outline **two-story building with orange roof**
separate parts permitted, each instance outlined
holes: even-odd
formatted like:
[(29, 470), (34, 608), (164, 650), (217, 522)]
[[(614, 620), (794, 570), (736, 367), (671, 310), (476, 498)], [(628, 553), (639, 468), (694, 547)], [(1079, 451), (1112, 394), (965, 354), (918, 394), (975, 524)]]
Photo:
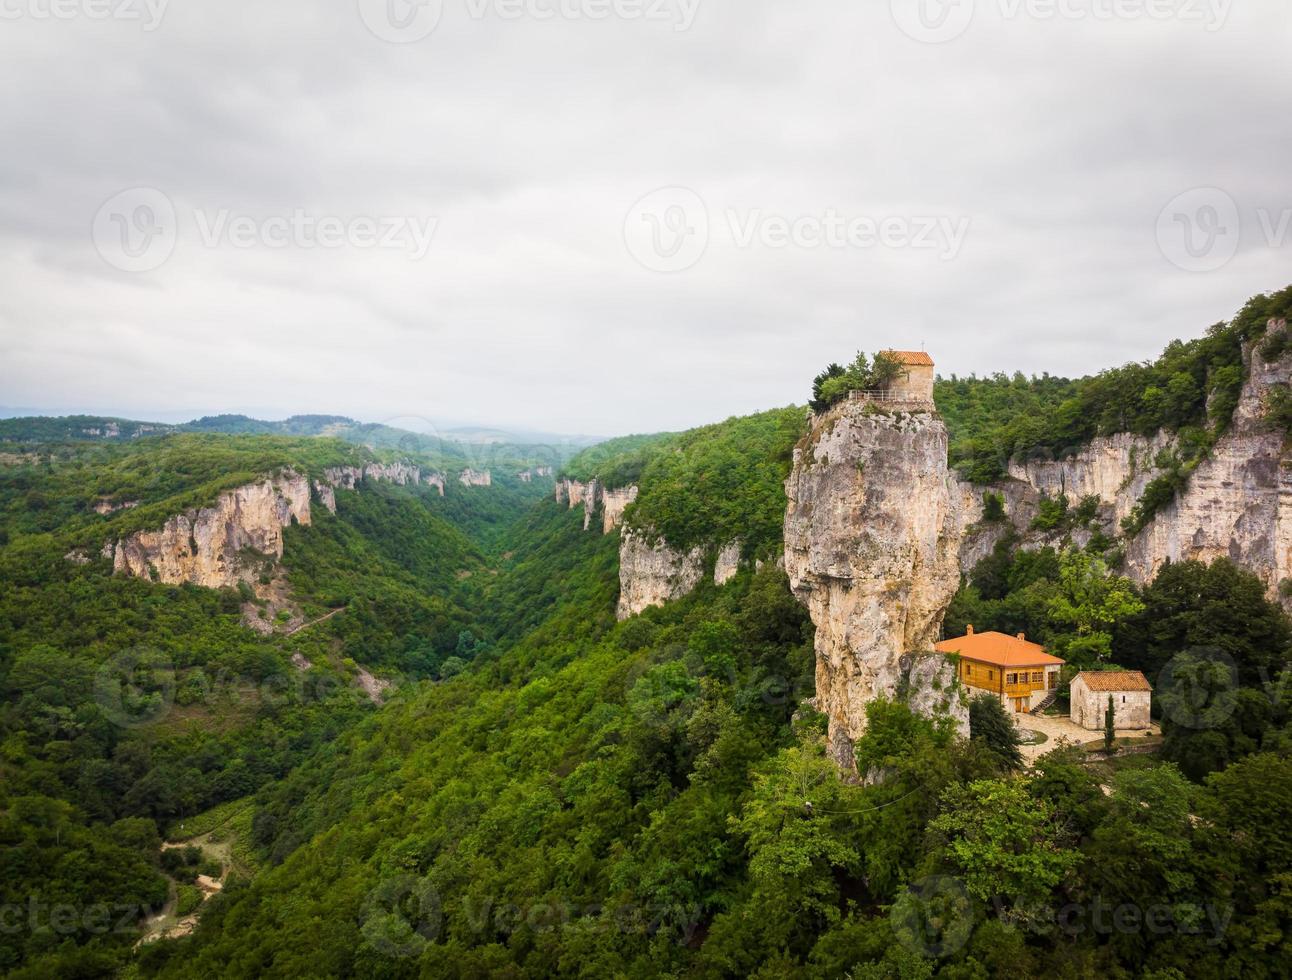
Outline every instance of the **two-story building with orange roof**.
[(1036, 708), (1058, 689), (1059, 673), (1065, 661), (1046, 653), (1041, 645), (1027, 641), (1024, 634), (1013, 636), (994, 631), (976, 633), (970, 624), (964, 636), (938, 642), (934, 647), (938, 652), (959, 657), (958, 675), (961, 682), (971, 689), (995, 693), (1006, 706), (1017, 712), (1028, 712)]

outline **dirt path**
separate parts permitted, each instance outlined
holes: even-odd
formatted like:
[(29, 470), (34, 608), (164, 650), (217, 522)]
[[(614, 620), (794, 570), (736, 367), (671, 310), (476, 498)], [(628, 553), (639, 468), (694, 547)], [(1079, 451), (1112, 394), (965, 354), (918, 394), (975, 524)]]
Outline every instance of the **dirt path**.
[(325, 615), (315, 619), (298, 625), (286, 631), (281, 635), (290, 637), (306, 629), (324, 622), (345, 611), (346, 607), (342, 606), (329, 612)]
[[(172, 851), (182, 847), (199, 847), (204, 856), (220, 861), (220, 878), (209, 878), (204, 874), (199, 874), (194, 883), (202, 890), (202, 903), (224, 890), (226, 880), (234, 870), (251, 878), (252, 871), (239, 864), (234, 854), (234, 838), (224, 838), (229, 819), (206, 833), (171, 841), (161, 841), (161, 851)], [(176, 939), (190, 934), (198, 924), (198, 918), (202, 911), (202, 904), (194, 912), (178, 917), (176, 910), (180, 898), (175, 881), (171, 878), (171, 890), (159, 913), (143, 920), (143, 935), (136, 945), (140, 945), (161, 939)]]
[[(161, 851), (195, 846), (199, 847), (205, 856), (219, 860), (221, 867), (220, 878), (211, 878), (205, 875), (196, 875), (195, 885), (202, 891), (202, 904), (221, 891), (230, 872), (237, 863), (232, 852), (232, 840), (212, 840), (213, 836), (221, 832), (223, 825), (203, 834), (182, 840), (162, 842)], [(178, 889), (173, 878), (170, 882), (167, 902), (157, 914), (146, 919), (142, 925), (143, 935), (136, 945), (141, 945), (165, 938), (177, 938), (190, 934), (195, 928), (202, 909), (201, 904), (194, 912), (182, 917), (177, 916)]]

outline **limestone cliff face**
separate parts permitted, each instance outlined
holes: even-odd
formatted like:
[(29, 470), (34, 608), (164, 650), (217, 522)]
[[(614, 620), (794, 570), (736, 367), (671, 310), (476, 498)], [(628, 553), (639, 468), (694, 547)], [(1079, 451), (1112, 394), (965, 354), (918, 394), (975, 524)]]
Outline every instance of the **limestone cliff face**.
[(459, 476), (459, 482), (468, 487), (488, 487), (492, 485), (492, 479), (491, 472), (487, 470), (481, 471), (477, 471), (473, 469), (465, 469)]
[(625, 510), (638, 496), (638, 487), (634, 485), (616, 489), (604, 487), (597, 479), (586, 482), (565, 479), (557, 482), (554, 493), (558, 503), (566, 503), (570, 510), (581, 505), (584, 509), (584, 530), (590, 529), (596, 509), (600, 506), (602, 513), (602, 533), (608, 534), (622, 524)]
[(362, 467), (348, 466), (326, 468), (322, 479), (315, 481), (314, 486), (321, 503), (332, 513), (336, 512), (335, 489), (357, 490), (365, 478), (374, 481), (394, 483), (401, 486), (415, 486), (422, 483), (439, 488), (440, 497), (444, 495), (445, 479), (444, 474), (433, 472), (424, 474), (419, 467), (403, 462), (386, 464), (371, 463)]
[[(625, 527), (620, 542), (620, 596), (617, 609), (618, 619), (623, 620), (654, 606), (682, 597), (693, 589), (705, 575), (706, 561), (705, 549), (698, 546), (685, 552), (673, 547), (661, 537)], [(599, 508), (602, 534), (607, 534), (623, 526), (625, 511), (638, 498), (639, 488), (635, 485), (619, 488), (608, 488), (595, 478), (587, 482), (563, 479), (556, 482), (555, 500), (571, 509), (582, 506), (584, 530), (590, 530)], [(740, 558), (740, 543), (736, 542), (721, 550), (715, 566), (715, 582), (722, 584), (735, 574)]]
[(720, 549), (716, 558), (713, 578), (716, 585), (723, 585), (738, 573), (741, 557), (742, 543), (737, 540), (729, 543)]
[(1129, 516), (1148, 484), (1161, 473), (1155, 462), (1160, 452), (1174, 448), (1176, 441), (1174, 435), (1162, 432), (1150, 438), (1128, 433), (1096, 437), (1078, 453), (1060, 460), (1038, 459), (1010, 462), (1009, 476), (1052, 498), (1065, 493), (1073, 505), (1090, 495), (1099, 497), (1105, 508), (1105, 518), (1112, 528), (1119, 528), (1123, 519)]
[[(286, 470), (281, 474), (223, 493), (212, 506), (174, 515), (158, 530), (137, 532), (104, 547), (104, 556), (112, 559), (115, 573), (145, 578), (168, 584), (190, 583), (215, 588), (257, 579), (266, 561), (276, 563), (283, 555), (282, 529), (295, 521), (305, 526), (311, 524), (311, 481), (305, 476)], [(359, 490), (363, 480), (384, 481), (411, 487), (424, 482), (444, 492), (443, 474), (423, 474), (419, 468), (408, 463), (371, 464), (361, 467), (329, 467), (312, 486), (318, 502), (335, 514), (337, 489)]]
[[(1279, 584), (1292, 573), (1292, 461), (1285, 450), (1286, 434), (1265, 421), (1265, 406), (1273, 388), (1292, 382), (1292, 354), (1266, 364), (1255, 347), (1246, 349), (1245, 357), (1249, 370), (1230, 428), (1191, 476), (1185, 490), (1159, 513), (1126, 547), (1127, 574), (1140, 583), (1151, 580), (1165, 560), (1210, 560), (1226, 556), (1261, 577), (1273, 598), (1280, 598)], [(1269, 323), (1269, 333), (1287, 329), (1284, 320)]]
[(639, 491), (637, 486), (630, 486), (620, 489), (605, 489), (602, 493), (603, 522), (602, 527), (603, 533), (607, 534), (622, 524), (624, 513), (629, 504), (633, 503), (637, 498)]
[[(1280, 596), (1280, 583), (1292, 574), (1292, 463), (1285, 448), (1285, 433), (1266, 422), (1266, 404), (1273, 389), (1292, 382), (1292, 354), (1267, 363), (1259, 354), (1259, 342), (1244, 349), (1247, 376), (1230, 427), (1190, 477), (1184, 491), (1126, 543), (1125, 573), (1139, 585), (1151, 581), (1165, 561), (1230, 559), (1261, 577), (1271, 595), (1292, 609), (1292, 599)], [(1113, 539), (1151, 481), (1163, 472), (1155, 463), (1160, 452), (1176, 448), (1176, 436), (1162, 432), (1150, 438), (1123, 433), (1095, 439), (1080, 451), (1064, 459), (1016, 461), (1009, 467), (1010, 479), (990, 488), (961, 485), (962, 509), (973, 512), (970, 523), (981, 516), (981, 494), (985, 488), (1004, 494), (1010, 522), (1023, 536), (1024, 548), (1048, 542), (1029, 529), (1040, 497), (1066, 494), (1073, 505), (1090, 494), (1100, 499), (1099, 526)], [(987, 554), (1008, 525), (969, 527), (961, 549), (961, 564), (966, 573)], [(1287, 330), (1282, 320), (1268, 323), (1266, 336)], [(1083, 546), (1090, 533), (1076, 532), (1072, 543)]]
[(620, 549), (620, 595), (617, 614), (621, 621), (651, 606), (659, 605), (687, 594), (698, 584), (704, 573), (704, 552), (700, 546), (684, 553), (673, 548), (661, 538), (651, 544), (644, 535), (631, 529), (624, 529)]
[[(807, 607), (816, 628), (816, 706), (829, 716), (829, 744), (832, 757), (845, 769), (853, 765), (852, 744), (865, 728), (865, 706), (878, 696), (893, 696), (914, 686), (921, 689), (911, 703), (926, 707), (935, 702), (966, 726), (965, 706), (949, 695), (950, 684), (938, 660), (918, 657), (933, 648), (946, 609), (960, 582), (959, 550), (966, 525), (965, 498), (947, 467), (947, 431), (940, 417), (930, 411), (885, 413), (864, 402), (848, 400), (814, 420), (813, 430), (795, 450), (794, 465), (786, 484), (785, 567), (794, 593)], [(928, 665), (921, 671), (911, 670), (916, 661)]]
[(212, 506), (186, 512), (170, 518), (160, 530), (136, 532), (117, 542), (113, 550), (114, 572), (148, 578), (168, 584), (190, 583), (213, 588), (233, 585), (258, 573), (257, 556), (279, 560), (283, 552), (283, 529), (294, 521), (304, 525), (310, 524), (310, 484), (307, 477), (288, 471), (279, 475), (223, 493)]

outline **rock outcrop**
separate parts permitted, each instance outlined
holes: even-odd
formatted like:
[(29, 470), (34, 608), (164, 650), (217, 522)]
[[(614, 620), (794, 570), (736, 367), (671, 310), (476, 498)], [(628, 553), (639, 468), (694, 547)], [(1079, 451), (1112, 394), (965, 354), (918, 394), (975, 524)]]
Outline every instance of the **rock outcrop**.
[(1156, 464), (1160, 453), (1173, 449), (1176, 443), (1174, 435), (1162, 432), (1150, 438), (1128, 433), (1097, 437), (1075, 454), (1058, 460), (1040, 458), (1010, 462), (1009, 477), (1025, 484), (1042, 495), (1052, 498), (1065, 494), (1074, 506), (1087, 496), (1098, 496), (1104, 509), (1103, 518), (1111, 528), (1120, 528), (1122, 520), (1129, 516), (1148, 485), (1162, 471)]
[(357, 490), (364, 479), (382, 482), (389, 482), (402, 486), (416, 486), (423, 483), (438, 488), (440, 496), (444, 496), (446, 480), (443, 474), (435, 472), (423, 473), (419, 467), (404, 462), (388, 463), (371, 463), (361, 467), (354, 466), (332, 467), (325, 469), (323, 478), (315, 481), (314, 487), (321, 503), (332, 513), (336, 514), (335, 489)]
[(737, 574), (741, 560), (742, 544), (738, 539), (729, 543), (721, 548), (718, 553), (715, 562), (713, 580), (716, 585), (723, 585)]
[(570, 510), (581, 505), (584, 509), (584, 530), (590, 529), (597, 509), (601, 509), (602, 517), (601, 521), (602, 533), (607, 534), (622, 525), (626, 508), (637, 499), (639, 491), (637, 486), (633, 485), (621, 488), (606, 488), (596, 479), (586, 482), (565, 479), (557, 482), (555, 489), (555, 498), (558, 503), (566, 503)]
[(648, 608), (686, 595), (698, 584), (704, 573), (704, 549), (698, 546), (687, 552), (676, 550), (661, 538), (652, 542), (644, 535), (632, 529), (624, 529), (620, 549), (620, 594), (617, 611), (618, 619), (623, 620)]
[[(223, 493), (212, 506), (173, 516), (158, 530), (136, 532), (116, 542), (107, 542), (102, 554), (113, 561), (114, 573), (132, 575), (168, 584), (190, 583), (215, 588), (257, 579), (261, 573), (281, 559), (283, 551), (282, 530), (294, 521), (304, 525), (311, 524), (311, 481), (305, 476), (288, 471)], [(358, 490), (364, 479), (413, 486), (424, 483), (438, 487), (442, 496), (445, 482), (442, 473), (423, 474), (419, 468), (407, 463), (373, 464), (327, 468), (312, 487), (319, 503), (332, 513), (336, 513), (336, 489)]]
[(637, 486), (632, 485), (619, 489), (605, 489), (602, 493), (602, 531), (607, 534), (622, 524), (626, 508), (637, 499), (639, 491)]
[(214, 588), (230, 586), (258, 575), (264, 559), (279, 560), (283, 552), (283, 529), (293, 523), (310, 524), (310, 484), (307, 477), (287, 470), (279, 475), (222, 493), (213, 505), (173, 516), (157, 531), (139, 531), (118, 541), (113, 550), (113, 571), (170, 584), (189, 583)]
[(490, 470), (478, 471), (469, 468), (462, 471), (458, 478), (460, 483), (464, 486), (471, 487), (488, 487), (492, 485), (492, 478)]
[(111, 498), (100, 498), (94, 504), (92, 508), (95, 512), (101, 515), (107, 515), (121, 510), (132, 509), (140, 504), (140, 500), (134, 500), (116, 501)]
[[(1285, 448), (1286, 433), (1266, 420), (1266, 403), (1274, 389), (1292, 382), (1292, 354), (1265, 363), (1255, 344), (1244, 351), (1248, 372), (1230, 427), (1191, 475), (1185, 489), (1130, 541), (1126, 549), (1126, 569), (1132, 579), (1141, 583), (1151, 580), (1165, 561), (1229, 559), (1258, 575), (1267, 585), (1270, 596), (1289, 603), (1279, 585), (1292, 574), (1292, 462)], [(1269, 334), (1287, 330), (1285, 321), (1270, 322)]]
[(805, 604), (816, 627), (816, 707), (829, 717), (829, 753), (844, 769), (853, 767), (853, 742), (866, 730), (865, 706), (878, 697), (907, 693), (912, 705), (945, 707), (962, 727), (968, 725), (966, 708), (949, 695), (954, 683), (937, 658), (920, 658), (930, 668), (912, 672), (913, 658), (933, 650), (944, 613), (960, 582), (959, 552), (965, 527), (964, 496), (947, 467), (947, 431), (940, 417), (931, 411), (893, 412), (849, 399), (814, 420), (812, 430), (795, 451), (793, 468), (786, 484), (785, 566), (793, 593)]
[[(1292, 609), (1292, 600), (1282, 595), (1280, 586), (1292, 573), (1292, 462), (1285, 447), (1286, 434), (1266, 420), (1266, 405), (1274, 389), (1292, 383), (1292, 354), (1264, 362), (1257, 343), (1247, 345), (1243, 353), (1247, 374), (1230, 426), (1190, 476), (1184, 490), (1125, 543), (1125, 573), (1140, 586), (1151, 581), (1166, 561), (1230, 559), (1262, 578), (1270, 596)], [(1029, 528), (1041, 498), (1065, 494), (1073, 507), (1088, 495), (1100, 498), (1097, 527), (1110, 538), (1116, 537), (1151, 481), (1163, 472), (1158, 460), (1177, 449), (1176, 435), (1162, 432), (1150, 438), (1124, 433), (1096, 438), (1076, 453), (1062, 459), (1014, 461), (1009, 468), (1010, 479), (989, 488), (960, 486), (964, 510), (977, 509), (970, 522), (981, 516), (980, 496), (985, 489), (1003, 494), (1010, 525), (1021, 534), (1023, 548), (1050, 543)], [(966, 573), (985, 556), (1009, 524), (969, 527), (961, 549), (961, 566)], [(1266, 337), (1287, 330), (1282, 320), (1268, 323)], [(1073, 544), (1084, 546), (1090, 531), (1073, 532)]]

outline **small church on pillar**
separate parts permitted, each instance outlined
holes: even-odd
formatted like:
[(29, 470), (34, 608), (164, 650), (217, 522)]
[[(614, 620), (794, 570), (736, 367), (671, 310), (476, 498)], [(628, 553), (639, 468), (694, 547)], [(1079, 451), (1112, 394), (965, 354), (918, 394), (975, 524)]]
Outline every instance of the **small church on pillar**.
[(902, 371), (887, 388), (889, 399), (922, 402), (932, 402), (934, 386), (934, 363), (930, 355), (923, 351), (908, 351), (886, 350), (879, 353), (895, 361), (902, 367)]

